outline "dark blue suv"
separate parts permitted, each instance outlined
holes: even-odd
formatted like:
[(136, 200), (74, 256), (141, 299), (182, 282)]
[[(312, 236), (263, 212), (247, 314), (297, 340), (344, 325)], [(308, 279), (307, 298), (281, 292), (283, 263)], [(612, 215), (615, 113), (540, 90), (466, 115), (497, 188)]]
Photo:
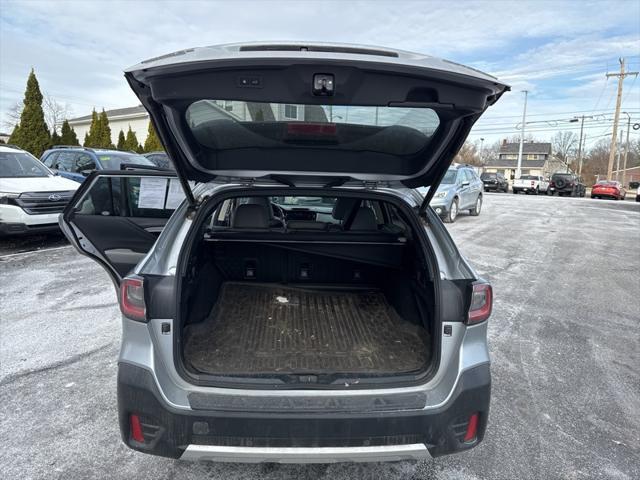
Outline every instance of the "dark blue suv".
[(48, 167), (63, 177), (82, 183), (89, 174), (97, 170), (119, 170), (122, 164), (146, 166), (154, 166), (154, 163), (142, 155), (132, 152), (104, 149), (95, 149), (77, 146), (56, 146), (44, 152), (41, 161)]

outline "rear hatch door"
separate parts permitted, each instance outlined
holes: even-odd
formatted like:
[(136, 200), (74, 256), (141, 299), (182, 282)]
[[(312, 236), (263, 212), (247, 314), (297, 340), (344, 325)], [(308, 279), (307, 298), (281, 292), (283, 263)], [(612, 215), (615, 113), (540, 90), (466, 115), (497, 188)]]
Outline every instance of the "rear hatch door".
[[(317, 183), (319, 178), (331, 183), (383, 183), (389, 187), (436, 186), (480, 115), (509, 88), (494, 77), (454, 63), (415, 53), (364, 47), (327, 44), (288, 44), (284, 45), (236, 44), (185, 50), (143, 62), (127, 70), (125, 74), (130, 86), (150, 113), (152, 120), (186, 190), (188, 181), (227, 181), (232, 178), (272, 180), (297, 185)], [(187, 191), (187, 198), (193, 202), (193, 196)]]

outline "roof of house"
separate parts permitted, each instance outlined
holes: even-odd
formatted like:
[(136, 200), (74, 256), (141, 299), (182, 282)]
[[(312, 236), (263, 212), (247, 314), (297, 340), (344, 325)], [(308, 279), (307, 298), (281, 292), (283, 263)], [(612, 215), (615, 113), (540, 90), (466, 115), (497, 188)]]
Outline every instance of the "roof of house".
[[(551, 143), (547, 143), (525, 142), (523, 145), (523, 154), (551, 154)], [(501, 145), (499, 153), (502, 154), (510, 154), (519, 152), (519, 143), (507, 143)]]
[[(485, 163), (484, 167), (493, 167), (508, 168), (513, 169), (517, 168), (517, 159), (501, 159), (490, 159)], [(543, 168), (545, 164), (546, 160), (542, 159), (538, 160), (526, 160), (522, 159), (521, 168)]]
[[(129, 107), (109, 110), (105, 111), (109, 119), (116, 117), (127, 116), (139, 114), (147, 114), (146, 109), (141, 105), (133, 107)], [(70, 123), (82, 122), (83, 121), (92, 119), (92, 114), (83, 116), (74, 118), (69, 120)]]

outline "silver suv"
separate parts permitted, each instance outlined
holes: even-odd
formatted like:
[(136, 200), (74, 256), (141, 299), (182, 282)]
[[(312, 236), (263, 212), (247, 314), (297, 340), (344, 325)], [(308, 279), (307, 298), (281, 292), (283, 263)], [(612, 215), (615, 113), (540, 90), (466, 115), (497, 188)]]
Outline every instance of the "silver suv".
[[(483, 439), (489, 414), (490, 376), (486, 331), (492, 305), (492, 290), (462, 258), (436, 213), (427, 206), (474, 122), (509, 88), (495, 78), (472, 69), (419, 54), (358, 46), (294, 44), (280, 45), (248, 44), (190, 49), (143, 62), (126, 71), (126, 79), (150, 115), (177, 172), (101, 171), (89, 175), (59, 220), (72, 245), (105, 268), (116, 285), (124, 322), (118, 374), (118, 410), (123, 441), (135, 450), (174, 458), (242, 462), (316, 462), (396, 460), (449, 454), (474, 447)], [(414, 188), (431, 187), (424, 199)]]
[[(483, 198), (483, 183), (472, 166), (454, 164), (447, 171), (440, 183), (430, 203), (430, 205), (441, 218), (447, 223), (453, 223), (457, 218), (459, 213), (466, 210), (471, 216), (479, 216), (481, 211)], [(425, 194), (428, 188), (418, 190)]]

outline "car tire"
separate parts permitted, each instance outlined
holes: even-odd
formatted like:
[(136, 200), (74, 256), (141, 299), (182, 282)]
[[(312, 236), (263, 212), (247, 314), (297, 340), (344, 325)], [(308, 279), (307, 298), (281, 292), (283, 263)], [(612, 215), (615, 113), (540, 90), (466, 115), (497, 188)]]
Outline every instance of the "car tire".
[(540, 193), (539, 187), (536, 187), (536, 189), (534, 193), (536, 196), (541, 194)]
[(483, 200), (481, 195), (479, 195), (476, 201), (475, 207), (474, 208), (469, 210), (469, 214), (472, 216), (479, 216), (481, 211), (482, 205)]
[(513, 194), (517, 194), (519, 192), (517, 190), (513, 189), (512, 192)]
[(447, 213), (444, 218), (444, 222), (447, 223), (454, 223), (458, 215), (458, 210), (459, 206), (457, 197), (456, 199), (455, 197)]
[(596, 195), (591, 195), (592, 200), (593, 199), (597, 199), (599, 197)]

